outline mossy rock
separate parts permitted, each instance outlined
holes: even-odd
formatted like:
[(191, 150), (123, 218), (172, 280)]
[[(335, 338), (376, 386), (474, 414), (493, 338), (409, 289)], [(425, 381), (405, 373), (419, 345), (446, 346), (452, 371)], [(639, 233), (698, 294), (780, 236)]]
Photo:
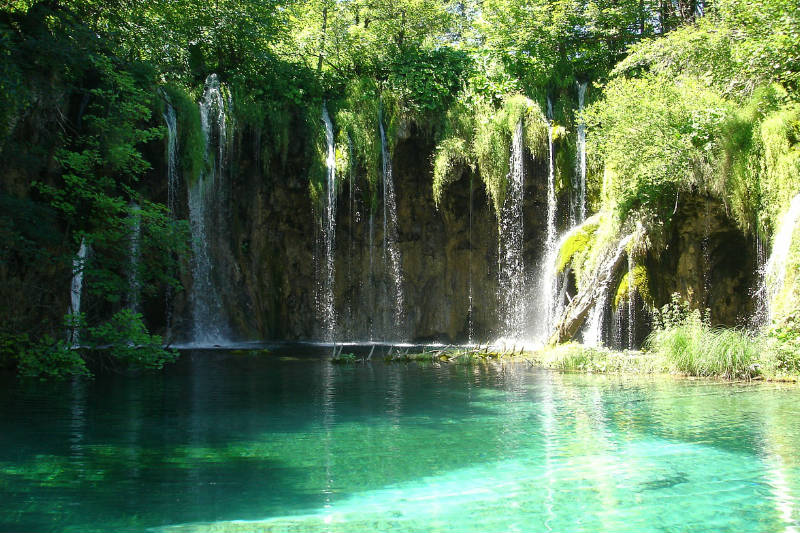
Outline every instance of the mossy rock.
[(233, 355), (239, 356), (254, 357), (270, 355), (271, 351), (268, 349), (254, 349), (248, 350), (239, 349), (229, 351)]
[(356, 356), (352, 353), (342, 353), (337, 356), (331, 359), (331, 363), (336, 364), (344, 364), (353, 363), (357, 361)]
[(199, 107), (188, 91), (183, 87), (173, 84), (164, 86), (164, 91), (175, 109), (179, 139), (178, 140), (180, 170), (183, 177), (187, 182), (192, 183), (206, 170), (205, 138), (202, 129)]
[(556, 271), (561, 274), (577, 255), (589, 250), (595, 239), (595, 235), (599, 227), (599, 219), (596, 217), (592, 217), (572, 231), (566, 238), (562, 244), (558, 252)]
[(646, 303), (651, 304), (652, 298), (649, 289), (649, 278), (648, 273), (644, 265), (635, 265), (632, 271), (625, 272), (621, 280), (616, 292), (613, 304), (615, 310), (627, 298), (630, 290), (636, 291)]

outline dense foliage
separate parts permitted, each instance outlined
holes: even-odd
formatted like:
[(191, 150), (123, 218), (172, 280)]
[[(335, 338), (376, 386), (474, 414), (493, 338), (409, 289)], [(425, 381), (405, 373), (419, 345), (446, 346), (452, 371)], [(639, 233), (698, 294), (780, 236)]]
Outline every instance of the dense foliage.
[[(82, 242), (92, 251), (78, 268), (84, 272), (90, 303), (76, 320), (86, 331), (88, 346), (117, 345), (113, 359), (151, 368), (171, 359), (171, 353), (156, 348), (134, 355), (127, 344), (160, 345), (131, 304), (131, 278), (146, 298), (159, 299), (180, 289), (179, 275), (188, 247), (187, 223), (169, 209), (154, 166), (163, 156), (163, 106), (167, 97), (178, 114), (182, 175), (190, 181), (203, 171), (203, 140), (196, 103), (207, 75), (216, 73), (235, 100), (236, 119), (242, 126), (272, 132), (259, 157), (265, 170), (286, 161), (292, 125), (302, 121), (308, 136), (309, 190), (321, 199), (324, 153), (320, 111), (327, 104), (336, 128), (337, 180), (366, 177), (365, 201), (376, 209), (381, 168), (380, 116), (392, 148), (399, 132), (413, 127), (438, 145), (431, 162), (432, 190), (437, 204), (466, 172), (482, 179), (495, 210), (500, 212), (507, 185), (509, 145), (516, 123), (524, 123), (526, 149), (535, 158), (546, 158), (548, 129), (555, 144), (558, 193), (575, 195), (575, 139), (579, 122), (589, 125), (588, 207), (600, 215), (566, 241), (557, 270), (571, 267), (581, 281), (607, 250), (635, 226), (644, 227), (640, 247), (659, 251), (683, 195), (699, 193), (721, 199), (743, 231), (767, 241), (800, 185), (800, 6), (792, 0), (482, 0), (310, 0), (156, 0), (146, 3), (88, 0), (16, 0), (0, 8), (0, 141), (4, 178), (0, 187), (0, 280), (3, 284), (2, 359), (27, 375), (86, 373), (86, 358), (61, 339), (74, 257)], [(773, 337), (794, 344), (796, 290), (784, 290)], [(141, 232), (137, 272), (130, 273), (130, 249), (136, 226)], [(642, 264), (617, 292), (649, 283)], [(587, 110), (577, 113), (577, 84), (589, 82)], [(794, 283), (800, 264), (795, 249), (786, 283)], [(19, 313), (12, 312), (13, 301), (30, 302)]]

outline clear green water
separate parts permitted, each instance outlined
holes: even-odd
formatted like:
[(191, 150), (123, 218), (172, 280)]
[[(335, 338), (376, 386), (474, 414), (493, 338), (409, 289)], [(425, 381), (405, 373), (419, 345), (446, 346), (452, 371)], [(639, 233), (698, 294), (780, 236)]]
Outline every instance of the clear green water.
[(23, 386), (10, 377), (0, 383), (0, 525), (2, 531), (479, 531), (800, 531), (800, 390), (797, 386), (728, 384), (660, 378), (649, 379), (558, 374), (516, 365), (482, 367), (369, 364), (338, 366), (308, 355), (312, 348), (290, 348), (263, 358), (215, 352), (193, 352), (164, 374), (106, 377), (91, 383)]

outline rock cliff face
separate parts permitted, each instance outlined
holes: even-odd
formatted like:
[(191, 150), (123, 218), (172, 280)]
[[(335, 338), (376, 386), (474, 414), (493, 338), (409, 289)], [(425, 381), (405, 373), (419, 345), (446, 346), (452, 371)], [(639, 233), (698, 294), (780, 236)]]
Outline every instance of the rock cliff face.
[[(450, 342), (491, 338), (497, 331), (497, 222), (480, 179), (467, 171), (451, 186), (439, 210), (434, 205), (431, 186), (432, 141), (417, 133), (413, 125), (403, 139), (398, 139), (392, 156), (398, 215), (398, 247), (400, 251), (405, 311), (399, 326), (394, 324), (390, 281), (383, 254), (383, 214), (382, 199), (373, 211), (366, 200), (367, 183), (356, 173), (352, 184), (344, 180), (339, 188), (336, 227), (334, 299), (337, 319), (336, 338), (343, 340), (417, 340)], [(212, 231), (212, 255), (215, 262), (215, 276), (234, 339), (319, 339), (322, 335), (315, 311), (316, 282), (315, 251), (320, 224), (308, 190), (309, 147), (302, 142), (309, 137), (298, 119), (286, 161), (272, 166), (259, 162), (258, 132), (248, 130), (238, 133), (225, 193), (221, 195), (216, 210), (223, 214)], [(541, 253), (545, 219), (546, 162), (536, 162), (526, 153), (524, 262), (532, 280)], [(175, 302), (175, 334), (178, 339), (187, 331), (191, 320), (185, 294)], [(184, 282), (191, 291), (191, 280), (188, 276)]]
[(679, 204), (665, 254), (647, 257), (652, 293), (656, 302), (666, 303), (674, 292), (678, 293), (695, 308), (710, 310), (711, 320), (716, 325), (745, 325), (754, 313), (752, 293), (758, 282), (757, 277), (756, 243), (740, 231), (726, 213), (724, 205), (718, 200), (704, 196), (694, 196), (682, 200)]
[[(371, 209), (364, 176), (354, 171), (352, 182), (342, 179), (337, 195), (334, 296), (337, 340), (443, 341), (488, 340), (499, 336), (501, 319), (498, 315), (498, 225), (479, 176), (467, 169), (447, 190), (440, 208), (434, 205), (431, 187), (433, 141), (410, 124), (395, 143), (392, 155), (398, 219), (397, 246), (400, 252), (405, 311), (398, 326), (394, 321), (391, 282), (383, 253), (383, 199)], [(308, 140), (314, 137), (298, 112), (291, 120), (287, 154), (267, 159), (269, 132), (237, 126), (229, 165), (218, 185), (208, 237), (214, 267), (213, 274), (232, 340), (315, 340), (323, 337), (315, 306), (319, 279), (319, 210), (312, 204), (308, 181), (313, 150)], [(724, 206), (712, 199), (697, 197), (681, 200), (665, 252), (647, 258), (651, 294), (657, 305), (666, 302), (675, 291), (700, 308), (710, 308), (714, 324), (736, 325), (745, 322), (752, 312), (751, 291), (756, 282), (755, 246), (726, 216)], [(0, 263), (0, 295), (17, 331), (55, 332), (69, 300), (71, 242), (52, 211), (42, 207), (42, 226), (52, 235), (52, 244), (66, 259), (60, 264), (41, 265), (28, 262), (16, 252)], [(54, 157), (59, 142), (51, 133), (53, 119), (42, 110), (18, 120), (13, 135), (5, 141), (1, 197), (13, 220), (16, 207), (29, 214), (31, 188), (33, 180), (53, 181), (60, 171)], [(547, 160), (537, 161), (525, 153), (523, 254), (532, 303), (544, 245), (546, 229)], [(168, 298), (164, 290), (144, 300), (142, 308), (150, 329), (175, 341), (188, 340), (191, 327), (191, 269), (185, 268), (181, 276), (186, 289)], [(144, 155), (154, 166), (142, 182), (147, 197), (167, 203), (165, 145), (160, 141), (145, 146)], [(178, 193), (177, 217), (188, 219), (187, 181), (183, 176)], [(108, 308), (88, 302), (90, 312), (105, 313)], [(559, 197), (559, 214), (567, 213), (567, 198)], [(530, 329), (538, 316), (526, 316)]]

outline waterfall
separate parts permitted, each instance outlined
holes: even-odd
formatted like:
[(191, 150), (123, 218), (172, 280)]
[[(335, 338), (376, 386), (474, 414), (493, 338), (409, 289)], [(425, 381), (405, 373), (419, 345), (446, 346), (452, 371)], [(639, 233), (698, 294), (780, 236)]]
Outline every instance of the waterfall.
[(473, 214), (473, 180), (472, 173), (470, 173), (469, 184), (469, 216), (468, 239), (469, 248), (468, 251), (468, 343), (473, 345), (474, 337), (473, 297), (472, 274), (472, 236)]
[(573, 225), (581, 222), (585, 219), (586, 211), (586, 125), (580, 115), (583, 111), (585, 102), (585, 94), (587, 87), (587, 82), (578, 83), (578, 111), (577, 130), (576, 153), (576, 169), (575, 176), (577, 179), (577, 184), (573, 179), (573, 189), (577, 197), (574, 203), (571, 216)]
[(322, 120), (325, 126), (327, 150), (326, 157), (326, 192), (322, 226), (324, 245), (324, 262), (323, 266), (324, 274), (322, 282), (322, 296), (318, 297), (322, 326), (325, 333), (325, 340), (330, 341), (335, 340), (336, 316), (334, 302), (334, 291), (335, 269), (334, 256), (335, 244), (336, 208), (336, 192), (335, 171), (336, 161), (333, 126), (326, 105), (322, 106)]
[(401, 336), (400, 328), (404, 313), (404, 298), (402, 285), (401, 258), (399, 249), (397, 245), (398, 229), (397, 212), (394, 189), (392, 164), (387, 142), (383, 120), (382, 105), (379, 109), (379, 123), (382, 157), (383, 213), (383, 255), (384, 263), (389, 272), (393, 290), (393, 302), (394, 336)]
[[(216, 285), (213, 280), (213, 270), (210, 237), (206, 227), (210, 221), (213, 225), (212, 211), (217, 204), (216, 189), (216, 179), (221, 177), (225, 162), (227, 139), (226, 107), (217, 76), (213, 74), (207, 78), (203, 95), (199, 103), (200, 116), (205, 142), (205, 168), (188, 186), (188, 198), (193, 257), (192, 264), (193, 281), (190, 296), (193, 319), (192, 334), (192, 342), (198, 344), (218, 344), (224, 340), (224, 321), (221, 302)], [(215, 159), (212, 152), (215, 139), (217, 144), (218, 155)]]
[(523, 124), (521, 118), (516, 125), (512, 139), (507, 190), (499, 219), (499, 270), (500, 300), (504, 329), (503, 335), (509, 338), (520, 339), (523, 333), (525, 308), (524, 304), (525, 288), (523, 250), (523, 196), (524, 174), (523, 145)]
[(70, 294), (70, 304), (68, 313), (74, 317), (73, 324), (70, 328), (67, 334), (67, 342), (74, 347), (78, 347), (80, 333), (79, 322), (75, 321), (81, 312), (81, 300), (83, 288), (84, 271), (89, 250), (84, 238), (82, 238), (77, 255), (73, 258)]
[(613, 347), (622, 349), (623, 343), (623, 320), (622, 322), (623, 309), (619, 307), (612, 312), (612, 322), (613, 320), (612, 328), (614, 336), (613, 343)]
[(773, 303), (784, 284), (786, 273), (787, 262), (789, 258), (793, 234), (800, 217), (800, 192), (791, 201), (789, 208), (780, 218), (773, 241), (772, 250), (766, 265), (763, 278), (764, 293), (767, 304), (767, 318), (770, 322), (773, 318)]
[(603, 332), (602, 330), (607, 300), (607, 287), (604, 287), (604, 290), (600, 293), (599, 297), (589, 315), (586, 329), (583, 334), (583, 342), (586, 346), (593, 347), (598, 347), (602, 345), (603, 341)]
[(206, 161), (209, 162), (213, 135), (217, 135), (217, 143), (216, 172), (220, 174), (226, 163), (227, 135), (227, 126), (226, 103), (219, 80), (216, 74), (210, 74), (206, 80), (203, 94), (199, 103), (201, 123), (204, 136), (206, 149), (205, 153)]
[(542, 342), (546, 342), (555, 319), (558, 303), (555, 298), (558, 291), (555, 269), (555, 264), (558, 252), (556, 222), (557, 208), (553, 138), (552, 109), (552, 103), (549, 96), (547, 101), (548, 115), (548, 154), (549, 158), (548, 167), (547, 214), (545, 247), (543, 257), (543, 266), (541, 270), (540, 304), (540, 311), (542, 318), (539, 327), (538, 337)]
[(175, 110), (171, 103), (170, 99), (166, 93), (162, 93), (165, 99), (166, 105), (165, 111), (162, 115), (167, 128), (167, 162), (168, 166), (167, 179), (167, 185), (168, 199), (167, 204), (171, 217), (175, 219), (177, 206), (178, 174), (178, 139), (177, 122)]
[[(360, 212), (355, 201), (355, 195), (358, 194), (358, 187), (354, 182), (355, 174), (353, 168), (355, 167), (350, 162), (348, 172), (349, 228), (348, 235), (349, 240), (348, 255), (348, 265), (347, 278), (348, 294), (346, 303), (347, 305), (347, 319), (346, 323), (347, 329), (345, 333), (345, 338), (355, 338), (360, 332), (355, 331), (356, 318), (354, 315), (355, 310), (352, 285), (355, 281), (353, 275), (353, 259), (355, 252), (355, 241), (354, 237), (356, 224), (361, 222)], [(348, 161), (352, 162), (355, 156), (352, 139), (348, 134)], [(358, 290), (363, 291), (363, 276), (359, 281), (359, 285)]]
[[(179, 148), (178, 139), (177, 119), (175, 110), (168, 95), (162, 91), (166, 106), (165, 111), (162, 115), (167, 128), (167, 205), (171, 219), (177, 219), (178, 166), (178, 152)], [(172, 321), (172, 309), (173, 289), (171, 285), (168, 285), (165, 292), (165, 320), (166, 331), (171, 333)]]
[(632, 253), (628, 253), (627, 262), (628, 269), (627, 280), (627, 295), (628, 329), (628, 347), (631, 351), (634, 349), (635, 339), (635, 292), (636, 288), (634, 276), (634, 262)]
[(128, 282), (127, 307), (134, 312), (140, 312), (141, 288), (141, 283), (139, 273), (139, 266), (141, 255), (141, 208), (133, 202), (130, 206), (131, 231), (129, 247), (129, 260), (127, 276)]
[(754, 302), (754, 312), (749, 321), (749, 327), (755, 330), (768, 322), (769, 306), (766, 283), (766, 273), (767, 257), (765, 244), (758, 229), (755, 232), (756, 243), (755, 244), (756, 257), (755, 276), (758, 281), (755, 287), (751, 288), (751, 295)]
[(606, 312), (610, 286), (612, 281), (614, 270), (614, 266), (618, 263), (628, 244), (634, 238), (632, 233), (621, 240), (616, 249), (614, 254), (609, 257), (599, 268), (598, 286), (595, 290), (595, 303), (589, 315), (587, 322), (587, 326), (583, 334), (583, 341), (585, 345), (592, 347), (600, 347), (603, 343), (603, 322)]
[[(377, 304), (375, 296), (375, 282), (374, 259), (374, 211), (370, 209), (368, 228), (368, 245), (369, 265), (367, 289), (366, 293), (367, 295), (366, 301), (367, 305), (364, 309), (371, 309), (373, 310), (377, 308)], [(373, 342), (375, 334), (374, 327), (375, 322), (374, 317), (375, 313), (368, 313), (369, 329), (369, 340)]]

